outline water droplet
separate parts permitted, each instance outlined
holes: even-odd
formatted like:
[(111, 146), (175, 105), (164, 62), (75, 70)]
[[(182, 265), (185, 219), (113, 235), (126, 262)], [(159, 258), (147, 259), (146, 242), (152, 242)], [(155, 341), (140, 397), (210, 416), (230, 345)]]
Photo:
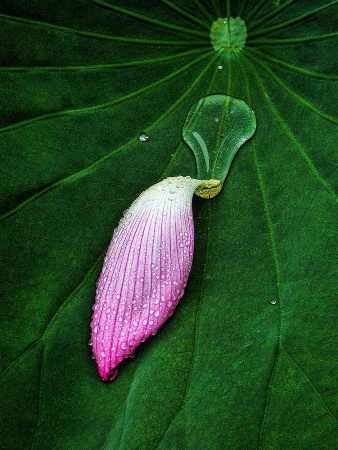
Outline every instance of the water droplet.
[(222, 70), (223, 68), (222, 64), (221, 66), (220, 64), (218, 67), (219, 70)]
[(101, 352), (101, 354), (100, 354), (103, 359), (106, 355), (105, 352)]
[(149, 135), (148, 135), (144, 132), (142, 132), (139, 136), (139, 141), (143, 142), (147, 142), (149, 139)]
[(91, 357), (94, 361), (96, 358), (94, 354), (92, 354)]
[(97, 326), (95, 326), (93, 330), (93, 331), (96, 335), (99, 331), (99, 327)]
[(169, 193), (173, 195), (174, 193), (175, 195), (176, 191), (172, 189), (170, 189)]
[(277, 304), (277, 300), (275, 299), (273, 299), (273, 301), (272, 299), (270, 303), (273, 305)]
[(120, 299), (121, 295), (120, 297), (120, 294), (117, 294), (116, 297), (116, 299)]
[(177, 281), (173, 281), (173, 285), (176, 285), (174, 286), (178, 285), (178, 282)]
[(154, 312), (154, 317), (159, 317), (159, 313), (160, 314), (158, 310)]
[(122, 341), (120, 345), (121, 349), (125, 350), (127, 348), (127, 344), (126, 341)]
[(217, 123), (219, 122), (219, 118), (217, 116), (215, 119), (216, 124)]
[(146, 320), (145, 318), (142, 323), (143, 323), (144, 326), (146, 326), (148, 322), (147, 318)]

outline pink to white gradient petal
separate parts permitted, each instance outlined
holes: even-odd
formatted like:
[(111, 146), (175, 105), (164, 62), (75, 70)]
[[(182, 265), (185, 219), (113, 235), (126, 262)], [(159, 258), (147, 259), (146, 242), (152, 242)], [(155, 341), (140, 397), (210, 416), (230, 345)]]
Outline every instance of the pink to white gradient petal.
[(113, 380), (116, 376), (119, 363), (133, 354), (138, 345), (151, 335), (155, 335), (160, 326), (170, 317), (183, 294), (192, 264), (194, 244), (194, 228), (192, 212), (192, 199), (195, 189), (203, 181), (180, 176), (167, 178), (151, 187), (142, 193), (125, 213), (114, 233), (106, 255), (97, 288), (95, 305), (91, 325), (91, 340), (99, 374), (103, 380)]

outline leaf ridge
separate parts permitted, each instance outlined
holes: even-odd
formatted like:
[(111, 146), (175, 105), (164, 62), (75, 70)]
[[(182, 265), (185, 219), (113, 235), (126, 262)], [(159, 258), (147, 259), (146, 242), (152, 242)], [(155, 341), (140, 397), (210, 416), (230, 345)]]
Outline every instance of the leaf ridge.
[(267, 39), (262, 39), (256, 38), (252, 39), (248, 39), (247, 43), (257, 45), (287, 45), (292, 44), (307, 43), (319, 40), (322, 40), (334, 38), (338, 36), (338, 32), (333, 32), (319, 35), (307, 36), (296, 38), (283, 38), (279, 39), (275, 38)]
[(197, 0), (193, 0), (193, 2), (195, 5), (200, 11), (205, 18), (208, 19), (210, 23), (215, 19), (213, 17), (209, 12), (204, 6), (201, 1)]
[(207, 38), (208, 34), (205, 32), (200, 31), (191, 29), (185, 27), (179, 26), (172, 24), (156, 19), (151, 18), (139, 13), (134, 12), (126, 8), (124, 8), (108, 3), (103, 0), (87, 0), (92, 4), (104, 7), (104, 8), (121, 13), (125, 15), (141, 21), (164, 28), (172, 29), (177, 32), (181, 32), (187, 34), (192, 34), (200, 37)]
[(144, 58), (136, 60), (129, 60), (121, 63), (101, 64), (94, 65), (74, 66), (14, 66), (0, 67), (0, 72), (27, 72), (68, 71), (96, 71), (110, 69), (132, 67), (151, 64), (157, 64), (177, 59), (188, 56), (206, 52), (206, 48), (197, 48), (191, 50), (179, 52), (172, 55), (167, 55), (163, 57), (151, 58)]
[[(195, 314), (194, 327), (192, 335), (194, 336), (192, 347), (190, 354), (190, 358), (187, 378), (186, 380), (185, 387), (180, 405), (178, 407), (172, 416), (170, 421), (165, 429), (159, 438), (155, 448), (157, 449), (168, 431), (171, 425), (179, 413), (183, 410), (186, 400), (188, 396), (189, 390), (191, 383), (191, 378), (194, 364), (195, 360), (195, 352), (197, 344), (197, 332), (198, 326), (200, 319), (200, 314), (202, 299), (203, 298), (202, 293), (204, 288), (204, 284), (206, 279), (206, 263), (204, 263), (204, 266), (200, 291), (200, 295), (198, 297), (198, 302), (196, 308)], [(207, 210), (207, 214), (208, 224), (206, 228), (207, 230), (207, 234), (205, 238), (206, 244), (206, 250), (204, 254), (204, 261), (208, 260), (206, 259), (209, 252), (209, 238), (211, 227), (210, 210), (210, 206), (209, 202), (206, 206)]]
[[(186, 399), (191, 381), (191, 377), (195, 351), (196, 346), (197, 332), (198, 313), (201, 301), (204, 281), (207, 278), (205, 277), (206, 271), (206, 264), (204, 264), (204, 268), (202, 280), (202, 284), (200, 292), (199, 301), (197, 307), (195, 316), (193, 336), (194, 336), (192, 348), (190, 355), (191, 356), (189, 366), (186, 385), (184, 391), (181, 403), (179, 407), (176, 410), (167, 426), (161, 435), (156, 445), (157, 449), (168, 431), (171, 425), (179, 413), (183, 410)], [(211, 80), (207, 89), (207, 94), (212, 91), (213, 87), (215, 83), (216, 75), (218, 70), (219, 69), (215, 68), (213, 76)], [(207, 234), (209, 235), (211, 227), (210, 213), (209, 202), (208, 205), (208, 221)], [(177, 149), (175, 152), (180, 148), (184, 147), (186, 145), (181, 140), (177, 147)], [(207, 248), (205, 254), (209, 253), (208, 252), (209, 240), (206, 236)], [(162, 176), (167, 172), (170, 166), (171, 160), (167, 167)]]
[[(245, 9), (248, 5), (249, 0), (243, 0), (240, 5), (238, 11), (238, 16), (240, 17), (242, 16)], [(264, 3), (265, 0), (260, 0), (256, 5), (253, 9), (254, 9), (259, 5), (263, 3)], [(249, 13), (246, 17), (245, 15), (246, 23), (248, 20)]]
[[(267, 0), (259, 0), (256, 4), (251, 10), (245, 17), (245, 20), (248, 25), (249, 25), (250, 20), (255, 17), (255, 16), (259, 11)], [(246, 0), (246, 3), (248, 3), (248, 1)], [(244, 5), (246, 6), (248, 5)], [(253, 23), (255, 23), (254, 21)], [(249, 28), (251, 28), (250, 26)], [(243, 8), (244, 10), (244, 7)]]
[(186, 18), (192, 22), (201, 26), (207, 30), (209, 35), (210, 27), (206, 23), (193, 15), (187, 12), (173, 3), (172, 1), (168, 0), (160, 0), (160, 2), (172, 9), (175, 12)]
[(334, 413), (329, 407), (328, 405), (317, 389), (314, 384), (309, 377), (301, 367), (292, 355), (287, 351), (283, 345), (282, 344), (282, 349), (290, 361), (294, 364), (301, 374), (304, 379), (309, 383), (314, 392), (316, 396), (324, 406), (329, 415), (337, 422), (337, 418)]
[(250, 52), (277, 65), (281, 66), (296, 72), (312, 77), (320, 79), (338, 80), (338, 76), (334, 74), (327, 74), (319, 72), (315, 72), (295, 65), (282, 60), (278, 58), (272, 56), (253, 47), (247, 47), (244, 51)]
[(124, 42), (132, 44), (153, 45), (186, 46), (205, 45), (205, 41), (201, 40), (195, 41), (190, 40), (186, 41), (163, 40), (153, 39), (143, 39), (108, 35), (69, 28), (65, 26), (53, 24), (32, 19), (25, 18), (16, 16), (12, 16), (4, 14), (0, 14), (0, 19), (10, 22), (19, 22), (37, 27), (52, 29), (64, 33), (69, 33), (89, 38), (92, 38), (100, 40), (106, 40), (114, 42)]
[(281, 78), (276, 75), (267, 65), (267, 64), (256, 59), (254, 60), (259, 63), (270, 75), (280, 86), (300, 103), (305, 107), (309, 109), (316, 114), (324, 119), (325, 119), (338, 125), (338, 119), (335, 117), (325, 113), (317, 108), (305, 99), (300, 95), (290, 88), (283, 82)]
[(61, 117), (74, 114), (85, 114), (94, 111), (114, 106), (148, 91), (162, 83), (167, 81), (177, 76), (194, 65), (213, 54), (213, 51), (209, 51), (201, 56), (196, 58), (184, 66), (179, 68), (162, 78), (137, 90), (110, 101), (91, 106), (71, 109), (44, 114), (36, 117), (18, 122), (17, 123), (0, 128), (0, 133), (3, 133), (39, 121), (48, 119)]
[[(266, 421), (267, 412), (269, 407), (271, 395), (271, 387), (276, 371), (277, 365), (279, 360), (282, 335), (282, 328), (283, 314), (282, 309), (284, 308), (283, 297), (281, 288), (282, 280), (277, 246), (274, 229), (269, 206), (268, 197), (258, 158), (256, 141), (254, 138), (252, 142), (253, 150), (253, 161), (262, 197), (263, 207), (265, 216), (265, 220), (269, 235), (271, 246), (272, 258), (274, 262), (276, 277), (276, 288), (278, 296), (279, 319), (277, 340), (275, 348), (275, 354), (273, 363), (267, 383), (267, 389), (265, 402), (258, 439), (257, 449), (261, 448), (262, 436)], [(244, 76), (249, 103), (251, 103), (251, 96), (247, 76)], [(244, 75), (246, 73), (241, 62), (241, 68)]]
[(213, 7), (215, 12), (217, 13), (215, 14), (219, 16), (218, 17), (222, 16), (221, 8), (220, 7), (218, 2), (216, 1), (218, 0), (211, 0), (211, 3)]
[[(275, 18), (276, 17), (295, 1), (296, 0), (288, 0), (274, 10), (268, 13), (264, 14), (258, 19), (257, 20), (252, 22), (251, 26), (248, 28), (251, 30), (255, 28), (261, 24), (261, 23), (265, 23), (271, 19)], [(268, 0), (262, 0), (262, 4), (266, 2)]]
[[(57, 188), (66, 183), (70, 183), (79, 178), (87, 175), (92, 172), (95, 168), (109, 159), (114, 155), (124, 150), (130, 144), (138, 139), (136, 136), (93, 163), (75, 173), (53, 183), (46, 187), (22, 202), (7, 212), (0, 216), (0, 221), (5, 219), (18, 212), (19, 210), (46, 193), (55, 188)], [(152, 129), (162, 120), (174, 110), (184, 100), (200, 81), (207, 72), (215, 57), (214, 57), (200, 73), (188, 88), (185, 93), (174, 102), (171, 107), (162, 114), (148, 129), (149, 132)]]
[(333, 0), (333, 1), (325, 5), (320, 6), (308, 12), (295, 17), (289, 20), (273, 26), (265, 28), (262, 29), (251, 33), (251, 36), (256, 36), (269, 33), (272, 31), (274, 31), (282, 29), (288, 27), (293, 24), (304, 20), (304, 19), (308, 18), (322, 10), (328, 8), (333, 5), (337, 4), (337, 0)]
[(42, 343), (42, 351), (40, 367), (40, 373), (38, 385), (39, 385), (38, 406), (38, 411), (36, 421), (35, 428), (32, 441), (31, 449), (33, 449), (34, 448), (37, 437), (37, 433), (40, 426), (41, 416), (42, 402), (41, 397), (42, 399), (42, 391), (41, 387), (43, 376), (43, 370), (45, 354), (45, 346), (43, 342)]
[(282, 129), (283, 129), (290, 140), (295, 146), (301, 154), (314, 178), (320, 183), (333, 198), (336, 202), (338, 197), (338, 196), (326, 181), (321, 176), (310, 158), (301, 144), (285, 122), (280, 115), (276, 107), (270, 99), (266, 88), (263, 84), (257, 72), (254, 68), (252, 64), (248, 62), (251, 66), (252, 72), (262, 90), (265, 94), (265, 98), (271, 110), (275, 116)]
[(76, 295), (82, 288), (90, 277), (97, 271), (102, 261), (105, 251), (103, 251), (100, 255), (85, 274), (82, 280), (69, 294), (63, 302), (57, 309), (47, 324), (46, 323), (45, 329), (41, 336), (31, 343), (20, 354), (4, 371), (0, 376), (0, 378), (15, 367), (16, 364), (25, 356), (27, 352), (31, 351), (37, 345), (41, 342), (44, 343), (44, 339), (46, 334), (48, 334), (49, 328), (57, 321), (59, 317), (72, 301)]

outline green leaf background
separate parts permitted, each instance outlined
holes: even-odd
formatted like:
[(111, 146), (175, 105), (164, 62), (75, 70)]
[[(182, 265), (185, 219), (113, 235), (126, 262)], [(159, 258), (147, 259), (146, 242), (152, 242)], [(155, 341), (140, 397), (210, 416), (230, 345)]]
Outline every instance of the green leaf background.
[[(0, 6), (1, 38), (1, 127), (0, 131), (1, 235), (1, 449), (30, 449), (337, 449), (337, 255), (337, 34), (338, 0), (263, 0), (257, 1), (133, 0), (2, 0)], [(113, 230), (126, 207), (145, 189), (168, 175), (197, 175), (193, 155), (180, 136), (189, 109), (200, 98), (216, 92), (245, 100), (255, 112), (258, 126), (255, 136), (239, 150), (221, 193), (213, 200), (194, 199), (196, 231), (194, 262), (186, 292), (173, 316), (155, 336), (139, 347), (135, 358), (122, 362), (117, 380), (105, 384), (98, 376), (88, 343), (96, 280)], [(244, 19), (249, 30), (245, 50), (230, 57), (214, 52), (208, 34), (214, 19), (230, 16)], [(141, 131), (150, 134), (148, 143), (137, 140)]]

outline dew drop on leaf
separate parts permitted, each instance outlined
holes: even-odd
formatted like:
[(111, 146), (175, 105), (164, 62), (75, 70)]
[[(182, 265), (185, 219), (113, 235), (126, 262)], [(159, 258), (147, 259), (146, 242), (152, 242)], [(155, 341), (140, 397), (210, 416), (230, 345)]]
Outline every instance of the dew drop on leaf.
[(149, 139), (149, 135), (144, 132), (142, 132), (139, 136), (139, 141), (143, 142), (147, 142)]

